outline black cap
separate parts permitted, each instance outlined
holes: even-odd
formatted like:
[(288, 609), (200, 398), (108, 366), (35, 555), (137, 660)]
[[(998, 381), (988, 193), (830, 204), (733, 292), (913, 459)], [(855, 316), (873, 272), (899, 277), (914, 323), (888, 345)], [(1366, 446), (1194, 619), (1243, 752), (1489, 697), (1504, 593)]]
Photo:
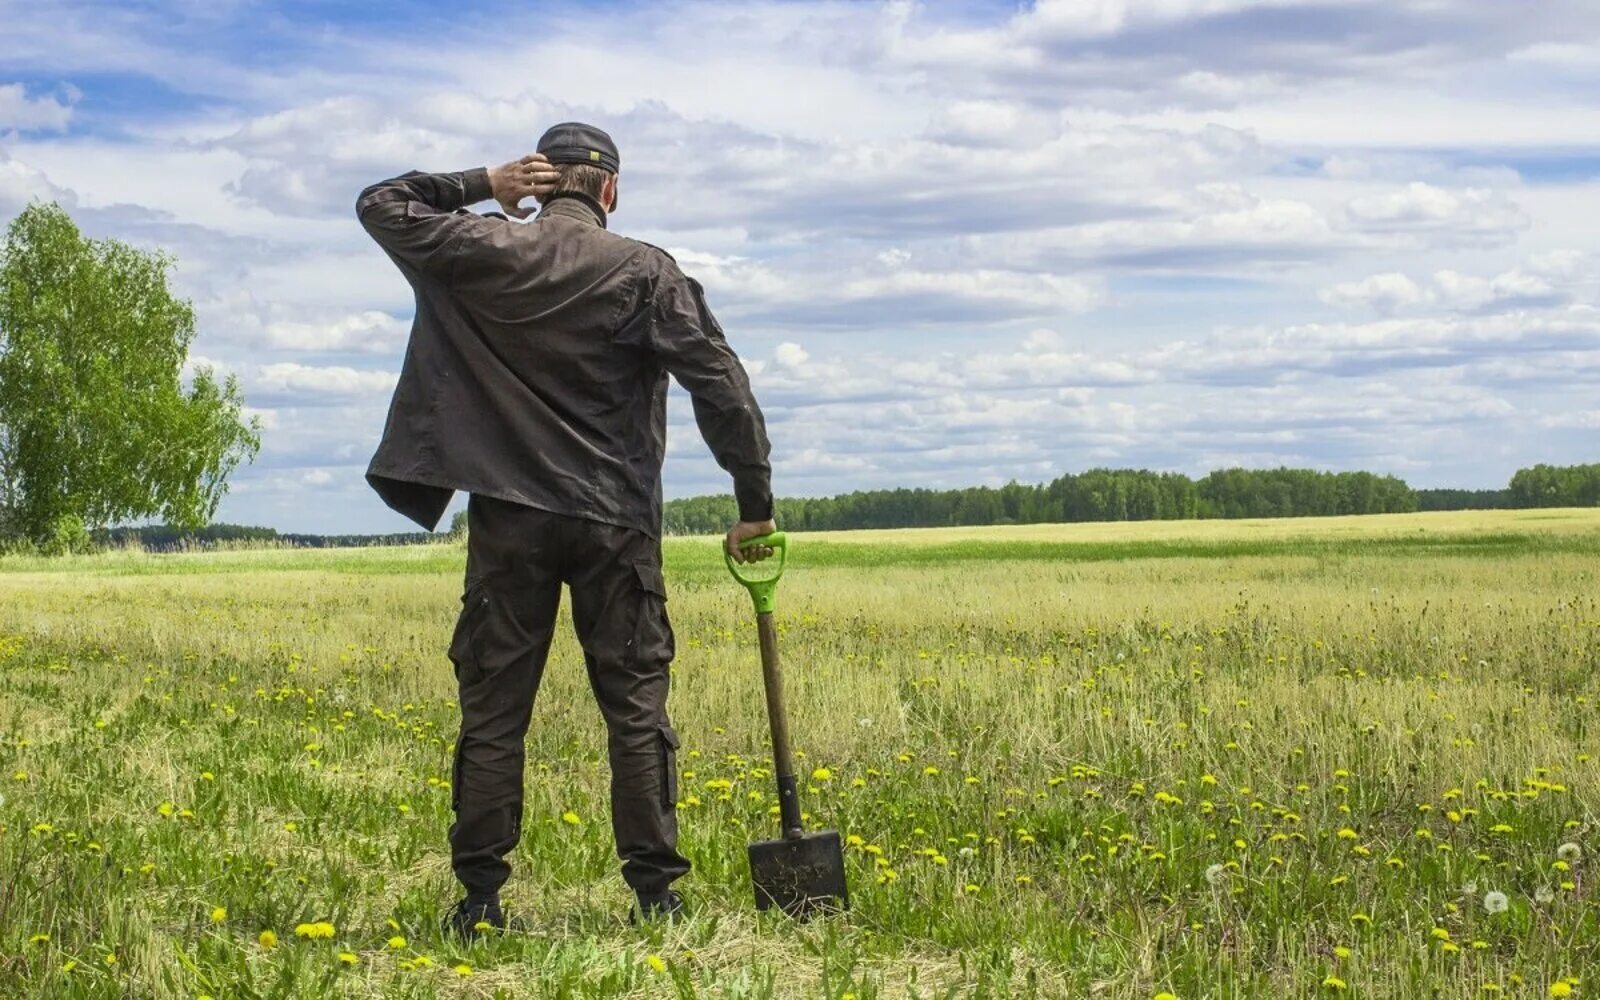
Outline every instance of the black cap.
[(608, 134), (599, 128), (584, 123), (569, 122), (556, 125), (547, 130), (537, 143), (537, 151), (545, 156), (552, 164), (589, 163), (612, 173), (618, 172), (620, 163), (617, 147)]

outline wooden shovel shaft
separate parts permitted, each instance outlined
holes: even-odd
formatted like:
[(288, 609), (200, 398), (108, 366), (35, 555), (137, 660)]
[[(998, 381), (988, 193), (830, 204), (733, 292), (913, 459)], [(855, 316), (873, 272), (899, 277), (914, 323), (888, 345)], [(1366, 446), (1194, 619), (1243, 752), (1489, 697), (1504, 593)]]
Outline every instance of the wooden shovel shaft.
[(762, 658), (764, 682), (777, 782), (782, 827), (785, 837), (798, 837), (803, 833), (785, 710), (776, 627), (771, 612), (763, 612), (756, 615)]

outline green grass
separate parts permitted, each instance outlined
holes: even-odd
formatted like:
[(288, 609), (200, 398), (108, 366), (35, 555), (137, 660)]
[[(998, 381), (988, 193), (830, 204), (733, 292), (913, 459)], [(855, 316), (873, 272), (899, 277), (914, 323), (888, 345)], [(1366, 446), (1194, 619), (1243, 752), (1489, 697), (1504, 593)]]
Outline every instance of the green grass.
[[(784, 654), (811, 820), (845, 833), (854, 907), (845, 917), (803, 925), (753, 912), (743, 846), (776, 831), (749, 601), (725, 576), (711, 539), (668, 540), (667, 571), (679, 650), (671, 709), (682, 738), (680, 806), (694, 918), (674, 928), (630, 928), (607, 825), (603, 733), (570, 633), (557, 641), (530, 735), (527, 815), (508, 896), (516, 932), (466, 948), (439, 937), (436, 917), (454, 897), (444, 845), (455, 709), (444, 648), (460, 594), (461, 547), (0, 559), (0, 996), (1078, 997), (1417, 996), (1544, 996), (1565, 976), (1594, 991), (1600, 932), (1594, 888), (1600, 683), (1600, 511), (1252, 522), (799, 535), (779, 600)], [(296, 938), (298, 924), (331, 923), (331, 939)], [(1486, 912), (1487, 892), (1506, 893), (1506, 913)]]

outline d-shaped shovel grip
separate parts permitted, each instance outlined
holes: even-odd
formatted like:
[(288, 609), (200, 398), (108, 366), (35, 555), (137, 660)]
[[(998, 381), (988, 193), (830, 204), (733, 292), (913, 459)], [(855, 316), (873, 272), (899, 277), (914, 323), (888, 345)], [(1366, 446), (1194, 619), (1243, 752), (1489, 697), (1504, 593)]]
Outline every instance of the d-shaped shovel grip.
[[(741, 542), (739, 546), (741, 550), (762, 546), (772, 547), (775, 551), (774, 557), (752, 564), (740, 564), (733, 559), (732, 555), (724, 550), (725, 561), (732, 576), (750, 592), (757, 613), (772, 613), (775, 609), (777, 584), (782, 575), (786, 559), (786, 534), (780, 531), (754, 537)], [(759, 577), (747, 575), (750, 570), (760, 568), (763, 575)], [(772, 559), (776, 560), (775, 570), (768, 566)]]

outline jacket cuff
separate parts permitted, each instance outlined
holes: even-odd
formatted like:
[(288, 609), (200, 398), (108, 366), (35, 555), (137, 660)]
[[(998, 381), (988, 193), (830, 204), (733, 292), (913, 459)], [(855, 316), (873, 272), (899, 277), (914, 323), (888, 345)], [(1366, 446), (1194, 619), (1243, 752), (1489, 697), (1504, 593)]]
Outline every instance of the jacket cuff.
[(492, 187), (490, 183), (487, 168), (481, 167), (462, 172), (461, 177), (464, 193), (464, 206), (491, 199), (492, 195)]
[(770, 487), (764, 483), (745, 483), (735, 482), (735, 492), (740, 520), (744, 522), (758, 522), (772, 519), (774, 515), (773, 502)]

